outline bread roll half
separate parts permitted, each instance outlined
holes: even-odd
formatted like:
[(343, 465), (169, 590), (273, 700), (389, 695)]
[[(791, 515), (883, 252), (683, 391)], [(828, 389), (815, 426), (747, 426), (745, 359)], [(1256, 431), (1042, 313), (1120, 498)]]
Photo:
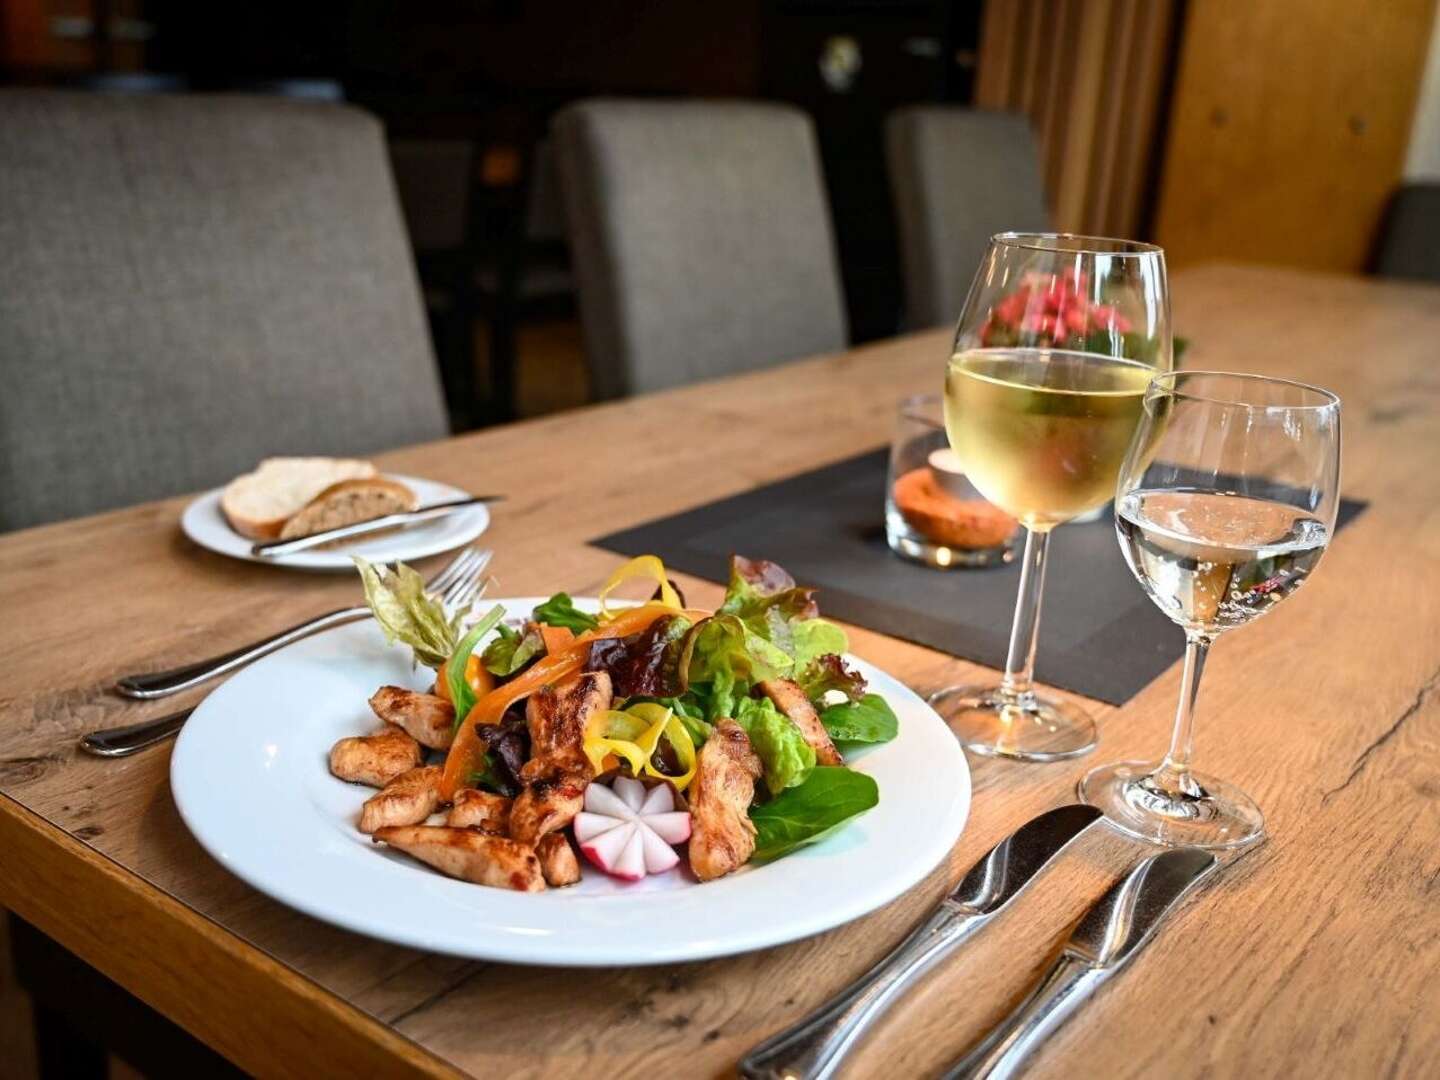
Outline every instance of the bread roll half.
[(252, 472), (236, 478), (225, 488), (221, 501), (222, 511), (234, 530), (247, 538), (258, 540), (277, 539), (286, 523), (332, 485), (345, 480), (376, 477), (375, 466), (368, 461), (322, 457), (286, 457), (266, 459)]
[(281, 540), (296, 539), (324, 531), (370, 520), (390, 514), (413, 510), (418, 507), (418, 499), (412, 490), (402, 483), (382, 477), (343, 480), (328, 487), (301, 510), (286, 521), (280, 532)]

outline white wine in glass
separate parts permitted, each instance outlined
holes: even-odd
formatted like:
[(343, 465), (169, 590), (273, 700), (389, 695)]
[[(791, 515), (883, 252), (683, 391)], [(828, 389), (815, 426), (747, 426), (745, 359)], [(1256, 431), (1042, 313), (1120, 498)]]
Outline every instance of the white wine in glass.
[(991, 501), (1032, 529), (1047, 529), (1107, 503), (1113, 497), (1115, 481), (1139, 419), (1143, 395), (1155, 371), (1152, 367), (1124, 359), (1041, 349), (980, 349), (966, 350), (952, 358), (947, 376), (945, 400), (948, 435), (972, 483)]
[(1032, 685), (1049, 531), (1108, 502), (1141, 413), (1141, 403), (1151, 376), (1172, 366), (1172, 350), (1165, 268), (1162, 249), (1129, 241), (1067, 235), (1003, 233), (993, 237), (966, 299), (946, 372), (945, 397), (947, 434), (970, 482), (990, 501), (1020, 520), (1028, 529), (1004, 675), (999, 685), (955, 686), (939, 691), (929, 699), (966, 748), (977, 753), (1030, 761), (1060, 760), (1088, 752), (1097, 742), (1094, 721), (1077, 705), (1041, 695)]
[(1192, 768), (1195, 710), (1200, 680), (1209, 649), (1218, 636), (1256, 620), (1296, 593), (1315, 571), (1334, 529), (1339, 500), (1340, 404), (1335, 395), (1321, 389), (1281, 379), (1217, 372), (1177, 372), (1157, 376), (1145, 394), (1143, 415), (1117, 484), (1116, 530), (1122, 552), (1147, 595), (1185, 632), (1186, 650), (1180, 699), (1168, 754), (1158, 763), (1126, 761), (1095, 768), (1079, 784), (1080, 799), (1103, 810), (1111, 823), (1129, 834), (1162, 844), (1225, 848), (1253, 843), (1264, 834), (1264, 818), (1259, 806), (1239, 788)]

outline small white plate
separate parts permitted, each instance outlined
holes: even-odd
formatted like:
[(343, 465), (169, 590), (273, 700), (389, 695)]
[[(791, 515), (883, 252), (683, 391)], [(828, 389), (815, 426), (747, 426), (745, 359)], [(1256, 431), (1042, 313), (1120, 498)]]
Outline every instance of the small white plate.
[[(219, 505), (224, 488), (218, 488), (197, 497), (186, 508), (181, 519), (182, 530), (192, 541), (213, 552), (249, 561), (289, 568), (326, 571), (353, 570), (352, 554), (376, 562), (411, 561), (452, 550), (473, 541), (487, 529), (490, 520), (489, 511), (483, 503), (462, 509), (442, 518), (335, 547), (266, 559), (252, 554), (253, 541), (232, 530)], [(469, 493), (446, 484), (403, 475), (388, 476), (414, 490), (421, 507), (468, 497)]]
[[(187, 721), (171, 758), (171, 785), (181, 816), (203, 847), (229, 870), (270, 897), (324, 921), (392, 943), (463, 957), (539, 965), (628, 966), (698, 960), (760, 949), (820, 933), (883, 906), (920, 882), (951, 851), (968, 817), (970, 781), (966, 760), (952, 733), (924, 701), (901, 683), (861, 660), (851, 660), (901, 720), (897, 739), (855, 756), (854, 765), (878, 781), (880, 804), (821, 842), (702, 886), (681, 867), (635, 884), (620, 883), (587, 865), (578, 885), (536, 893), (518, 893), (456, 881), (370, 841), (354, 825), (370, 789), (336, 780), (327, 770), (328, 750), (341, 737), (375, 730), (366, 699), (382, 683), (426, 688), (431, 673), (412, 669), (408, 649), (386, 646), (377, 625), (369, 621), (331, 630), (286, 648), (244, 669), (211, 694)], [(526, 615), (541, 598), (502, 600), (509, 615)]]

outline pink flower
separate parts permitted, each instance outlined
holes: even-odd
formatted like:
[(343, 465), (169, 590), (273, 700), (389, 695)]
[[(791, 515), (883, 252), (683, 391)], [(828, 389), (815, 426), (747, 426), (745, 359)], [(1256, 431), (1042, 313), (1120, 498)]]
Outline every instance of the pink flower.
[(1023, 332), (1036, 335), (1055, 336), (1057, 325), (1056, 317), (1052, 314), (1036, 313), (1030, 313), (1021, 321), (1020, 328)]
[(1027, 287), (1022, 287), (1001, 300), (994, 308), (994, 316), (1007, 325), (1013, 325), (1018, 322), (1023, 315), (1029, 302), (1030, 291)]

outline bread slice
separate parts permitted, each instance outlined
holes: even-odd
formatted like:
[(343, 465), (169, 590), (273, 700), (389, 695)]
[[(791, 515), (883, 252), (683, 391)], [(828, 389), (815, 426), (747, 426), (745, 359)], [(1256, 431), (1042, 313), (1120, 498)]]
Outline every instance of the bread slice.
[(225, 488), (221, 501), (222, 510), (234, 531), (251, 539), (269, 540), (278, 538), (285, 523), (330, 486), (345, 479), (376, 477), (376, 468), (368, 461), (322, 457), (286, 457), (265, 459), (255, 471), (236, 478)]
[(343, 480), (330, 486), (284, 524), (279, 537), (284, 540), (295, 539), (323, 531), (370, 520), (390, 514), (412, 510), (418, 508), (418, 499), (412, 490), (402, 483), (382, 477)]

